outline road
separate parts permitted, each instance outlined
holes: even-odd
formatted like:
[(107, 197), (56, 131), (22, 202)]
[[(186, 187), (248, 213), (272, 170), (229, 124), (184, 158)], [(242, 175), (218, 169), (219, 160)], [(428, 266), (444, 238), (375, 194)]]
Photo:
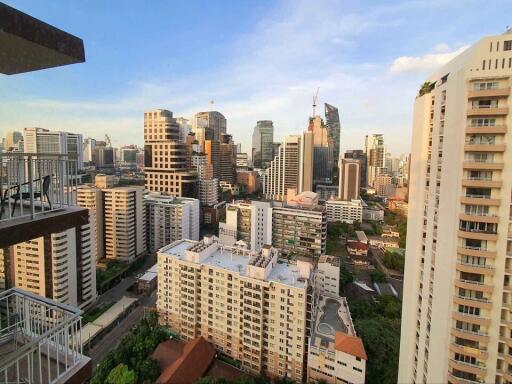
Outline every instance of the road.
[(146, 296), (141, 298), (138, 305), (132, 309), (130, 313), (116, 326), (97, 343), (88, 353), (92, 358), (93, 368), (107, 356), (109, 352), (116, 348), (124, 336), (131, 328), (133, 326), (139, 323), (144, 313), (144, 307), (154, 307), (156, 303), (156, 290), (150, 296)]

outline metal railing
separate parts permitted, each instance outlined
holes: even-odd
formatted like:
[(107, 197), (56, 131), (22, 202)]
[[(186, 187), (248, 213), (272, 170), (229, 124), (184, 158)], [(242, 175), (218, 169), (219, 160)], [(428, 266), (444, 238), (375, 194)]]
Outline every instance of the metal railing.
[(22, 383), (58, 383), (74, 369), (88, 362), (89, 358), (83, 355), (80, 332), (81, 324), (81, 310), (16, 288), (0, 293), (0, 345), (4, 351), (9, 351), (0, 357), (0, 381), (6, 383), (11, 382)]
[(42, 214), (76, 204), (77, 168), (77, 161), (68, 159), (68, 155), (14, 153), (0, 153), (0, 221), (23, 217), (29, 217), (33, 219), (36, 215)]

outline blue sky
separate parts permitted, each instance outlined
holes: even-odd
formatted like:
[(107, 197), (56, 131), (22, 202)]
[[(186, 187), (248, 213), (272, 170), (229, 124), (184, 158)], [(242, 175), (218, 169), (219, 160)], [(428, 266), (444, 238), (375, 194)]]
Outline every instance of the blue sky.
[(418, 88), (428, 73), (483, 36), (502, 33), (508, 24), (512, 24), (509, 1), (438, 0), (418, 1), (299, 1), (236, 0), (228, 1), (79, 1), (3, 0), (9, 5), (82, 38), (86, 48), (86, 63), (13, 76), (0, 75), (0, 138), (8, 130), (21, 130), (28, 125), (83, 133), (87, 137), (102, 138), (107, 132), (115, 145), (131, 143), (142, 144), (142, 118), (144, 109), (163, 108), (172, 110), (176, 116), (190, 117), (197, 111), (209, 109), (209, 101), (214, 100), (213, 108), (222, 112), (228, 118), (228, 130), (245, 149), (249, 148), (252, 129), (257, 120), (272, 119), (275, 124), (275, 141), (306, 128), (313, 94), (319, 86), (319, 103), (327, 102), (340, 107), (343, 149), (362, 147), (366, 133), (384, 133), (390, 151), (396, 155), (409, 150), (413, 100)]

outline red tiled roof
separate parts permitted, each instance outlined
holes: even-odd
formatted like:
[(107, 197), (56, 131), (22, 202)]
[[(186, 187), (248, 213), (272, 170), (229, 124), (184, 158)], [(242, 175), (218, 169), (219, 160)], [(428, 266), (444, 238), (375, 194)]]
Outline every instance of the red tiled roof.
[(180, 357), (164, 370), (157, 380), (157, 384), (184, 384), (193, 383), (203, 376), (209, 367), (215, 356), (215, 351), (212, 345), (205, 340), (202, 336), (190, 341), (186, 344)]
[(348, 241), (346, 247), (347, 245), (347, 248), (359, 250), (368, 250), (368, 245), (362, 242), (356, 241)]
[(361, 339), (357, 337), (349, 335), (345, 333), (341, 332), (336, 332), (335, 339), (335, 346), (336, 350), (358, 357), (362, 359), (367, 360), (367, 356)]

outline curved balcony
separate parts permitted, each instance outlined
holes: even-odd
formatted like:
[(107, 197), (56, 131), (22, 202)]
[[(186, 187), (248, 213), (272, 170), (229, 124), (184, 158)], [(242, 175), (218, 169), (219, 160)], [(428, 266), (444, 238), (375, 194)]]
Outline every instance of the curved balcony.
[(458, 215), (461, 220), (478, 222), (487, 223), (493, 223), (497, 224), (499, 221), (499, 217), (495, 215), (489, 214), (475, 215), (462, 213)]
[(498, 252), (494, 251), (490, 251), (483, 248), (466, 246), (460, 246), (457, 248), (457, 252), (462, 255), (473, 256), (491, 258), (495, 258)]
[(470, 231), (459, 229), (458, 234), (459, 237), (464, 238), (477, 240), (496, 241), (498, 240), (498, 235), (495, 233), (490, 232)]
[(456, 267), (458, 271), (470, 273), (474, 273), (488, 275), (493, 275), (494, 273), (494, 268), (493, 266), (481, 265), (475, 264), (465, 263), (461, 261), (457, 261), (457, 265)]
[(485, 284), (481, 282), (470, 280), (456, 279), (455, 282), (455, 286), (457, 287), (471, 290), (475, 290), (483, 292), (493, 292), (494, 286), (492, 285)]
[(470, 306), (488, 310), (492, 308), (492, 304), (490, 300), (488, 299), (482, 299), (470, 297), (462, 296), (459, 295), (454, 297), (454, 302), (457, 304), (464, 305), (468, 305)]
[(478, 358), (478, 359), (485, 360), (487, 359), (488, 355), (486, 347), (475, 348), (466, 346), (463, 346), (455, 343), (451, 343), (450, 346), (450, 350), (453, 352), (459, 353)]
[(510, 87), (503, 87), (505, 88), (500, 88), (480, 89), (476, 89), (468, 91), (468, 99), (478, 98), (501, 97), (508, 97), (510, 94)]
[(474, 332), (457, 328), (452, 328), (451, 334), (456, 337), (460, 337), (466, 339), (479, 342), (486, 343), (489, 341), (489, 337), (487, 333), (482, 331), (478, 332)]
[(458, 370), (467, 372), (482, 376), (485, 376), (486, 372), (486, 368), (484, 364), (479, 365), (458, 361), (454, 359), (450, 359), (449, 362), (449, 366)]
[(497, 125), (493, 126), (470, 126), (466, 127), (466, 134), (505, 134), (507, 131), (507, 126), (505, 125)]
[(466, 314), (458, 312), (453, 312), (453, 319), (471, 323), (474, 324), (489, 326), (491, 322), (490, 318), (474, 315)]
[(480, 384), (485, 382), (481, 380), (476, 380), (478, 381), (467, 379), (461, 378), (452, 374), (453, 373), (448, 373), (449, 383), (456, 384)]

